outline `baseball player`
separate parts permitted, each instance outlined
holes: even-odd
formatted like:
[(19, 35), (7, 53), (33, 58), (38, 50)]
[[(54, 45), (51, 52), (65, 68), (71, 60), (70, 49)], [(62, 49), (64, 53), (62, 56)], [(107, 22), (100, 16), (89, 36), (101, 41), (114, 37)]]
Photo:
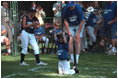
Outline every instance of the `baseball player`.
[(80, 39), (82, 36), (84, 20), (84, 15), (82, 10), (80, 6), (75, 4), (74, 5), (74, 1), (69, 1), (67, 5), (67, 7), (66, 5), (62, 12), (62, 17), (63, 17), (66, 30), (70, 37), (69, 46), (70, 57), (72, 62), (74, 63), (73, 48), (73, 40), (75, 40), (76, 46), (75, 45), (76, 49), (76, 63), (78, 63), (78, 61), (80, 53)]
[[(1, 43), (5, 43), (7, 49), (7, 53), (4, 54), (7, 56), (11, 54), (11, 53), (10, 40), (5, 36), (1, 36)], [(1, 35), (6, 34), (7, 31), (5, 29), (3, 25), (1, 27)]]
[(70, 69), (70, 63), (68, 53), (68, 45), (69, 39), (69, 35), (68, 35), (64, 33), (57, 34), (55, 33), (54, 35), (57, 47), (57, 52), (59, 61), (58, 64), (58, 73), (61, 74), (75, 74), (75, 70), (74, 69)]
[(24, 61), (25, 56), (27, 53), (28, 43), (30, 43), (33, 48), (34, 52), (34, 53), (36, 60), (37, 65), (47, 65), (47, 63), (44, 63), (40, 61), (39, 54), (39, 49), (38, 45), (36, 41), (36, 39), (34, 35), (34, 31), (35, 27), (37, 27), (39, 25), (39, 21), (38, 20), (35, 16), (35, 14), (36, 10), (31, 8), (32, 9), (29, 9), (28, 15), (27, 15), (23, 17), (22, 26), (21, 39), (22, 45), (21, 58), (20, 65), (24, 65), (28, 66), (30, 65), (25, 62)]
[(94, 12), (90, 13), (89, 17), (88, 18), (87, 25), (86, 30), (87, 28), (87, 32), (89, 36), (91, 41), (92, 41), (92, 44), (96, 42), (96, 37), (94, 33), (95, 31), (94, 30), (96, 25), (97, 25), (98, 20), (97, 16), (96, 18), (97, 12), (95, 8)]
[(101, 31), (102, 36), (105, 37), (107, 36), (105, 35), (109, 34), (105, 31), (108, 30), (110, 31), (110, 35), (109, 33), (112, 45), (112, 49), (110, 50), (108, 55), (113, 54), (114, 56), (117, 52), (116, 46), (117, 44), (117, 2), (115, 1), (110, 1), (107, 3), (109, 3), (106, 7), (103, 14), (104, 25)]
[(46, 36), (45, 29), (42, 25), (41, 27), (39, 27), (34, 30), (34, 35), (35, 33), (36, 39), (37, 37), (39, 41), (40, 40), (44, 41), (45, 45), (44, 53), (45, 52), (46, 54), (47, 50), (46, 49), (48, 48), (49, 40)]

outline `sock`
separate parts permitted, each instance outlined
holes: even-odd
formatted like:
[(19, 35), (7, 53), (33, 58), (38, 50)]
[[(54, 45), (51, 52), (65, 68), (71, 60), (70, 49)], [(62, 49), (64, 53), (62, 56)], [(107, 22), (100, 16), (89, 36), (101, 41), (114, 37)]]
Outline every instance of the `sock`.
[(21, 53), (21, 59), (20, 63), (22, 63), (24, 60), (25, 56), (26, 55)]
[(37, 63), (41, 63), (40, 62), (39, 54), (37, 54), (35, 55), (36, 61)]
[(78, 65), (79, 59), (79, 54), (76, 54), (76, 62)]
[(7, 52), (10, 53), (11, 53), (11, 49), (8, 49)]
[(112, 51), (115, 52), (116, 52), (116, 48), (114, 47), (112, 47)]
[(70, 58), (74, 64), (74, 58), (73, 54), (70, 54)]
[(111, 48), (112, 47), (111, 43), (109, 47)]

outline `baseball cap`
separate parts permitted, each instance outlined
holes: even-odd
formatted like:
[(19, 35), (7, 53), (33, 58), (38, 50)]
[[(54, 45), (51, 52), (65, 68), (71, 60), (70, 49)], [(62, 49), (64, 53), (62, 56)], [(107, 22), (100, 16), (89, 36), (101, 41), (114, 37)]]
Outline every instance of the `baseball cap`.
[(76, 2), (72, 1), (66, 1), (66, 4), (69, 6), (74, 6), (75, 4), (74, 3)]
[(34, 13), (36, 12), (36, 9), (32, 8), (31, 9), (30, 7), (29, 12)]

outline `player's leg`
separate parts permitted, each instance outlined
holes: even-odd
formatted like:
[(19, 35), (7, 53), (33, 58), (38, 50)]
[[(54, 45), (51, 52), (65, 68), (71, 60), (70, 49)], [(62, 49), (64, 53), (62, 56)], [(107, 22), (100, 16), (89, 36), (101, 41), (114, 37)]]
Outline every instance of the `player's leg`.
[(73, 51), (74, 53), (73, 48), (73, 38), (75, 34), (74, 29), (73, 27), (70, 27), (70, 31), (72, 35), (71, 37), (70, 35), (69, 47), (70, 59), (70, 61), (74, 63), (74, 58)]
[(24, 29), (21, 34), (21, 40), (22, 46), (21, 55), (21, 59), (20, 63), (22, 63), (19, 65), (29, 65), (24, 62), (25, 56), (27, 53), (28, 41), (28, 34)]
[(96, 41), (96, 37), (94, 33), (94, 28), (95, 27), (87, 26), (87, 32), (89, 36), (92, 40), (92, 42), (95, 42)]
[(12, 44), (13, 38), (12, 31), (8, 23), (4, 23), (5, 28), (8, 32), (8, 38)]
[(116, 50), (117, 40), (117, 26), (118, 25), (114, 24), (112, 25), (110, 31), (111, 29), (111, 38), (112, 46), (111, 50), (112, 54), (116, 55), (114, 54), (118, 51)]
[(74, 69), (70, 69), (70, 61), (66, 60), (63, 60), (64, 73), (65, 74), (75, 74), (75, 73)]
[(4, 43), (5, 41), (7, 51), (6, 55), (9, 55), (11, 52), (10, 42), (8, 38), (6, 36), (3, 41)]
[(48, 48), (49, 40), (46, 36), (43, 36), (42, 39), (45, 43), (45, 47), (44, 51), (46, 54), (47, 50), (46, 49)]
[(35, 57), (36, 59), (37, 64), (40, 63), (39, 52), (39, 48), (37, 43), (36, 40), (35, 36), (33, 34), (29, 34), (29, 42), (33, 48)]
[(39, 53), (39, 49), (38, 45), (36, 41), (36, 39), (34, 35), (35, 34), (30, 34), (29, 37), (30, 38), (29, 42), (33, 48), (34, 52), (34, 57), (35, 55), (37, 65), (47, 65), (47, 63), (44, 63), (40, 61)]
[(58, 72), (59, 74), (63, 74), (62, 62), (62, 61), (59, 60), (58, 63)]
[(76, 62), (78, 65), (79, 59), (81, 48), (81, 41), (83, 36), (84, 28), (84, 24), (80, 33), (80, 35), (77, 34), (79, 28), (76, 28), (75, 43), (76, 47), (75, 45), (76, 49)]

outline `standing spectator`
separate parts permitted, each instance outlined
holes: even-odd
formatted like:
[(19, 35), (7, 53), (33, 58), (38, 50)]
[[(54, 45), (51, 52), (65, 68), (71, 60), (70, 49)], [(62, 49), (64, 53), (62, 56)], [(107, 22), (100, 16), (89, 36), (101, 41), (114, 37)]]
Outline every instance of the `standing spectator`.
[(32, 9), (36, 9), (36, 7), (37, 7), (35, 2), (32, 2), (31, 7)]
[(66, 30), (70, 37), (69, 46), (70, 57), (72, 62), (74, 63), (73, 47), (73, 42), (74, 40), (76, 44), (75, 48), (76, 46), (76, 63), (78, 63), (78, 61), (80, 53), (80, 44), (81, 40), (80, 40), (82, 36), (82, 32), (84, 21), (84, 15), (82, 10), (80, 6), (75, 4), (74, 5), (74, 1), (69, 1), (67, 5), (67, 7), (66, 5), (62, 12), (62, 16), (64, 20), (64, 25), (65, 23)]
[(21, 39), (22, 43), (23, 47), (22, 45), (21, 58), (20, 65), (28, 65), (26, 66), (30, 65), (24, 62), (25, 55), (27, 54), (28, 43), (30, 43), (33, 48), (34, 52), (34, 53), (36, 60), (37, 65), (47, 65), (47, 63), (44, 63), (40, 61), (39, 54), (39, 49), (38, 45), (36, 41), (36, 39), (34, 35), (34, 28), (38, 26), (39, 26), (39, 22), (37, 18), (35, 16), (36, 10), (32, 9), (30, 9), (28, 13), (29, 14), (23, 17), (22, 26)]
[[(104, 20), (103, 18), (104, 22), (104, 26), (103, 29), (108, 29), (110, 32), (109, 31), (110, 35), (109, 33), (110, 37), (112, 46), (112, 48), (109, 52), (109, 54), (116, 54), (117, 50), (116, 51), (117, 39), (117, 2), (113, 1), (109, 1), (108, 3), (110, 3), (106, 6), (103, 16)], [(105, 30), (103, 30), (104, 35), (105, 34)]]
[(36, 14), (34, 15), (38, 18), (40, 25), (40, 26), (44, 25), (44, 23), (43, 18), (47, 16), (46, 15), (41, 5), (37, 5), (36, 10)]
[(10, 40), (9, 42), (9, 39), (5, 36), (2, 35), (6, 33), (7, 33), (7, 32), (2, 24), (1, 29), (1, 36), (2, 34), (1, 39), (1, 43), (5, 43), (7, 51), (8, 52), (4, 54), (7, 56), (11, 54)]
[(8, 38), (10, 41), (11, 43), (13, 41), (12, 28), (12, 26), (10, 26), (11, 21), (10, 20), (9, 15), (10, 17), (9, 13), (10, 15), (8, 7), (8, 5), (9, 7), (8, 2), (4, 2), (2, 3), (1, 14), (1, 20), (2, 26), (3, 24), (8, 33), (7, 34)]
[(53, 4), (53, 8), (52, 8), (54, 15), (54, 17), (61, 17), (61, 11), (62, 7), (61, 3), (62, 5), (61, 1), (57, 1), (57, 2)]
[(52, 9), (54, 14), (53, 23), (54, 24), (58, 22), (56, 21), (60, 21), (60, 25), (58, 26), (62, 26), (62, 20), (61, 15), (61, 11), (63, 7), (62, 6), (62, 2), (61, 1), (57, 1), (57, 2), (53, 4), (53, 8)]

